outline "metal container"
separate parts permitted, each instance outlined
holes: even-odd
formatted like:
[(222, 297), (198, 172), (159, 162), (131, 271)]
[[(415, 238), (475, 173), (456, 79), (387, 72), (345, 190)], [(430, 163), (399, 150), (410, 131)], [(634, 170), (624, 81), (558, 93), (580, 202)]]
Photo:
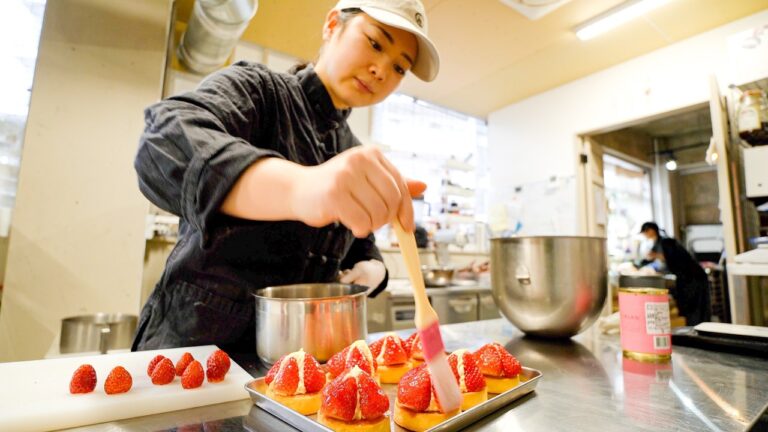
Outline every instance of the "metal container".
[(454, 273), (454, 268), (449, 266), (432, 266), (424, 265), (422, 268), (422, 276), (426, 287), (446, 287), (450, 285), (452, 281)]
[(270, 365), (276, 362), (282, 355), (301, 349), (313, 355), (318, 361), (323, 362), (356, 340), (365, 339), (367, 335), (366, 294), (366, 286), (330, 283), (328, 284), (304, 284), (269, 287), (258, 290), (254, 293), (255, 301), (256, 351), (261, 361)]
[(70, 317), (63, 319), (61, 324), (60, 349), (60, 354), (98, 351), (102, 353), (116, 349), (129, 349), (132, 343), (137, 324), (137, 316), (128, 314), (119, 314), (97, 313), (96, 314)]
[(577, 334), (591, 325), (599, 315), (605, 301), (607, 292), (607, 264), (606, 239), (595, 237), (540, 236), (536, 237), (519, 237), (495, 238), (491, 240), (491, 275), (492, 295), (502, 314), (513, 324), (526, 334), (547, 337), (569, 337)]

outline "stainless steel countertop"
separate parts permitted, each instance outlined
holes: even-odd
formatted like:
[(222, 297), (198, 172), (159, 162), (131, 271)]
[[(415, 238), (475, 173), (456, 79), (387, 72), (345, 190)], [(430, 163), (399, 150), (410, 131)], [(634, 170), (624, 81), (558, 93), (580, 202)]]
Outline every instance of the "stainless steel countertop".
[[(596, 326), (568, 341), (547, 341), (527, 338), (504, 319), (492, 320), (441, 326), (447, 350), (463, 348), (474, 349), (489, 341), (500, 342), (526, 366), (540, 370), (543, 374), (536, 391), (464, 430), (469, 431), (505, 431), (514, 430), (537, 431), (651, 431), (668, 430), (691, 431), (743, 431), (768, 408), (768, 362), (759, 358), (713, 352), (685, 347), (674, 347), (671, 364), (645, 364), (622, 359), (618, 336), (598, 334)], [(96, 425), (75, 430), (114, 430), (118, 429), (143, 430), (243, 430), (264, 431), (294, 430), (279, 420), (246, 401), (235, 402)], [(238, 362), (256, 376), (264, 373), (264, 367), (244, 359)], [(371, 334), (368, 340), (374, 340), (382, 334)], [(408, 336), (410, 331), (400, 331), (401, 336)]]

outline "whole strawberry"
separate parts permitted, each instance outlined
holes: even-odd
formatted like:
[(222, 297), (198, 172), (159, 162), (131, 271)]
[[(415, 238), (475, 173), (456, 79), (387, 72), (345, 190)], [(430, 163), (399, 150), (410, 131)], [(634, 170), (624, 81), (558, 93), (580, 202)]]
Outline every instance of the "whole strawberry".
[(184, 371), (189, 364), (194, 360), (193, 356), (188, 352), (185, 352), (176, 364), (175, 369), (177, 376), (182, 376)]
[(132, 378), (129, 372), (123, 366), (117, 366), (111, 370), (104, 384), (105, 393), (110, 394), (115, 394), (128, 392), (132, 386)]
[(176, 374), (176, 370), (171, 360), (167, 358), (164, 358), (157, 364), (152, 372), (151, 376), (151, 380), (153, 384), (158, 385), (164, 385), (172, 382)]
[(181, 384), (184, 389), (190, 389), (199, 387), (202, 385), (205, 375), (201, 364), (198, 360), (193, 360), (186, 368), (183, 373), (181, 379)]
[(166, 358), (165, 356), (161, 355), (156, 355), (149, 363), (147, 369), (147, 374), (150, 378), (152, 375), (152, 373), (157, 364), (161, 361)]
[(83, 364), (77, 368), (72, 377), (70, 383), (70, 394), (87, 393), (92, 392), (95, 388), (97, 380), (95, 369), (89, 364)]
[(207, 360), (207, 368), (206, 373), (208, 381), (212, 383), (223, 381), (231, 365), (230, 357), (223, 350), (217, 350), (210, 355)]

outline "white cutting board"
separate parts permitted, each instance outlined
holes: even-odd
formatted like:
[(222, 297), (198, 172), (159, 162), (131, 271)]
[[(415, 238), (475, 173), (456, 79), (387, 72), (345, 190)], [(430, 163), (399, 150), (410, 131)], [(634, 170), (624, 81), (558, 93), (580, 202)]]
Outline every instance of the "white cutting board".
[[(208, 356), (218, 348), (212, 345), (204, 346), (41, 360), (35, 361), (0, 363), (0, 431), (32, 431), (57, 429), (80, 426), (249, 398), (243, 385), (253, 378), (233, 361), (224, 381), (215, 384), (204, 381), (202, 387), (186, 390), (181, 387), (180, 377), (176, 377), (173, 382), (162, 386), (153, 385), (146, 372), (149, 361), (159, 353), (167, 357), (175, 363), (186, 350), (204, 366)], [(97, 376), (97, 387), (92, 393), (73, 395), (69, 393), (69, 383), (72, 375), (79, 365), (87, 363), (95, 368)], [(119, 365), (127, 369), (132, 376), (133, 385), (130, 391), (124, 394), (108, 395), (103, 390), (104, 381), (113, 367)]]

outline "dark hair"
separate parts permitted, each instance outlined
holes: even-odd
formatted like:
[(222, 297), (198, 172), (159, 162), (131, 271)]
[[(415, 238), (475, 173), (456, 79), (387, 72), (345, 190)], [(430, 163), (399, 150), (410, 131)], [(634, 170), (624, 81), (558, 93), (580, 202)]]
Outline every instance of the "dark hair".
[[(346, 8), (339, 11), (339, 21), (343, 29), (346, 23), (354, 16), (364, 12), (359, 8)], [(311, 62), (300, 62), (291, 67), (287, 72), (291, 74), (295, 74), (300, 71), (306, 68)]]
[(642, 233), (646, 231), (647, 230), (651, 230), (655, 231), (656, 235), (660, 237), (660, 231), (658, 225), (654, 222), (645, 222), (641, 227), (640, 232)]

